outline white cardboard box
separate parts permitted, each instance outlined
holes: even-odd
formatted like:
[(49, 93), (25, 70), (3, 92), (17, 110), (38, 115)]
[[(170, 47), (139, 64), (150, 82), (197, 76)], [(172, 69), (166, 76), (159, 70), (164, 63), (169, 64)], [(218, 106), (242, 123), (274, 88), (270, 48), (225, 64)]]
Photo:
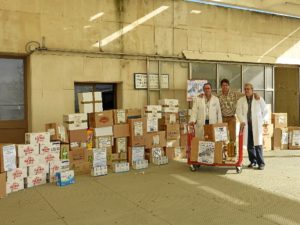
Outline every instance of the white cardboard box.
[(38, 165), (40, 162), (40, 155), (29, 155), (22, 157), (18, 157), (18, 164), (19, 168), (30, 166)]
[(154, 158), (153, 159), (153, 164), (158, 165), (163, 165), (168, 164), (168, 157), (166, 156), (160, 156), (162, 157)]
[(160, 105), (148, 105), (146, 106), (145, 107), (145, 116), (148, 118), (155, 118), (159, 119), (162, 118), (162, 106)]
[(137, 161), (145, 159), (145, 151), (144, 147), (133, 147), (131, 148), (132, 154), (132, 164), (135, 161)]
[(40, 144), (49, 143), (50, 141), (50, 133), (48, 132), (43, 132), (39, 133), (26, 133), (25, 136), (25, 143), (28, 144)]
[(142, 160), (134, 161), (132, 165), (132, 168), (135, 169), (139, 170), (140, 169), (144, 169), (148, 168), (149, 164), (148, 165), (148, 160), (144, 160), (146, 159)]
[(46, 174), (40, 174), (38, 175), (30, 176), (26, 178), (25, 178), (27, 186), (27, 188), (28, 188), (44, 184), (46, 184)]
[(39, 145), (37, 144), (23, 144), (21, 145), (17, 145), (18, 158), (19, 157), (23, 157), (29, 155), (38, 155), (39, 153)]
[(41, 174), (45, 174), (49, 172), (49, 164), (39, 164), (34, 166), (28, 167), (28, 174), (29, 176), (33, 176)]
[(91, 170), (91, 176), (100, 176), (107, 175), (108, 173), (107, 166), (101, 166), (97, 167), (93, 167)]
[(117, 173), (126, 172), (130, 170), (129, 163), (127, 162), (115, 162), (117, 163), (113, 163), (113, 172)]
[(95, 145), (95, 148), (109, 147), (113, 146), (113, 137), (111, 136), (98, 136), (100, 137), (95, 137), (94, 141)]
[(103, 111), (102, 96), (102, 92), (88, 92), (84, 93), (78, 93), (78, 95), (79, 111), (82, 113), (86, 113), (101, 112)]
[(60, 152), (60, 142), (58, 141), (54, 141), (56, 142), (52, 142), (44, 144), (40, 144), (40, 154), (42, 155), (52, 153), (56, 154), (55, 153), (59, 154)]
[(15, 169), (16, 167), (16, 146), (14, 145), (4, 145), (2, 148), (2, 154), (4, 155), (0, 156), (1, 157), (3, 157), (3, 163), (4, 171), (10, 171)]
[(23, 178), (27, 177), (27, 168), (17, 168), (15, 169), (7, 172), (7, 182), (11, 182), (15, 180), (23, 179)]
[(54, 161), (58, 161), (60, 160), (59, 156), (60, 158), (60, 154), (58, 153), (51, 153), (51, 152), (46, 154), (40, 155), (40, 163), (45, 164), (47, 164)]
[(6, 184), (6, 194), (8, 194), (14, 192), (19, 191), (24, 189), (24, 179), (22, 178), (17, 179), (12, 181), (7, 181)]
[(88, 128), (87, 119), (87, 114), (85, 113), (74, 113), (76, 114), (71, 114), (63, 115), (63, 118), (64, 124), (68, 130), (77, 130), (86, 129)]

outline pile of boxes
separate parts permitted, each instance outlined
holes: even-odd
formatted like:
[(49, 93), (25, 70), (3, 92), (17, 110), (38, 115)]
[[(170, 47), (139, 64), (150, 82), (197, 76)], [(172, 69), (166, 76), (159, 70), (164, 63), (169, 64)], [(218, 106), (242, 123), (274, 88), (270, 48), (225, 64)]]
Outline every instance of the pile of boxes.
[(272, 116), (272, 122), (274, 125), (273, 147), (274, 150), (279, 150), (288, 149), (289, 139), (287, 121), (287, 113), (273, 113)]

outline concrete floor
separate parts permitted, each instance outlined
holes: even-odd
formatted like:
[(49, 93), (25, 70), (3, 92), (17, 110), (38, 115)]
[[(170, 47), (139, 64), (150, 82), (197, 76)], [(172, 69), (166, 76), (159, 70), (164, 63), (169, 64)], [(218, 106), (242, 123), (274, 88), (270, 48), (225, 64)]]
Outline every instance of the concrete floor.
[(191, 172), (185, 163), (173, 162), (165, 166), (152, 166), (143, 172), (137, 171), (121, 174), (110, 174), (104, 177), (76, 176), (76, 184), (66, 187), (57, 187), (53, 184), (49, 184), (11, 194), (4, 199), (0, 199), (0, 225), (58, 225), (62, 224), (77, 225), (121, 224), (126, 225), (145, 224), (158, 225), (176, 224), (181, 225), (216, 224), (221, 225), (231, 224), (295, 225), (300, 224), (300, 151), (274, 151), (264, 153), (267, 165), (264, 171), (244, 168), (242, 174), (236, 174), (235, 169), (208, 167), (204, 167), (195, 172)]

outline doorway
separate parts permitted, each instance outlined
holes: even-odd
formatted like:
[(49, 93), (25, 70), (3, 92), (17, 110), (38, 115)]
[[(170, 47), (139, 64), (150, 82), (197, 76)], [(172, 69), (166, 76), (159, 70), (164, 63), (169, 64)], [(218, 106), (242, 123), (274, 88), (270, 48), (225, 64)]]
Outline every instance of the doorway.
[(0, 88), (1, 92), (0, 99), (0, 143), (16, 143), (14, 144), (24, 143), (25, 139), (25, 134), (28, 128), (27, 111), (26, 93), (25, 60), (24, 58), (20, 58), (0, 57)]
[(282, 112), (288, 112), (288, 126), (299, 126), (300, 119), (299, 116), (299, 106), (300, 108), (299, 101), (299, 68), (295, 67), (275, 67), (275, 112), (279, 113)]

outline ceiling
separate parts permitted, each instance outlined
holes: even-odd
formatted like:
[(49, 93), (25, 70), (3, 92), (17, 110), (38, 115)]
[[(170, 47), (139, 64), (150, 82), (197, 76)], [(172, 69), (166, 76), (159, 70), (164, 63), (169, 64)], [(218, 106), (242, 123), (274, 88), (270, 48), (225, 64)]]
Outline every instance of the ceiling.
[(218, 4), (236, 7), (243, 7), (248, 8), (248, 10), (254, 9), (259, 10), (266, 11), (270, 13), (285, 14), (285, 16), (287, 16), (298, 17), (300, 20), (300, 0), (191, 0), (195, 2), (196, 2), (212, 4)]

